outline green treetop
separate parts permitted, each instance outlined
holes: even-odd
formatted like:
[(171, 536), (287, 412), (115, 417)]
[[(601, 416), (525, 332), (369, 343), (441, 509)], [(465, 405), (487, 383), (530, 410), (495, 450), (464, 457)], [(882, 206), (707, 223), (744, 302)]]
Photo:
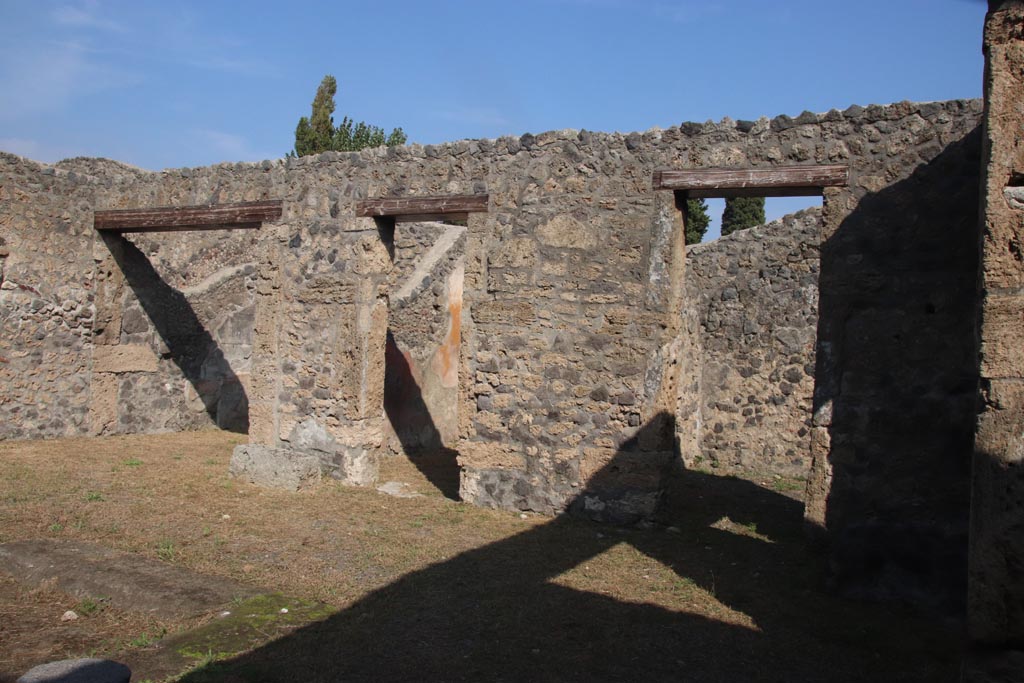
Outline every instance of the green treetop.
[(739, 197), (735, 198), (727, 198), (722, 216), (721, 229), (721, 235), (725, 236), (733, 232), (765, 223), (765, 199), (761, 197)]
[(312, 104), (312, 117), (301, 117), (295, 130), (295, 146), (291, 156), (304, 156), (329, 151), (356, 151), (364, 148), (385, 145), (392, 146), (404, 144), (408, 139), (401, 128), (396, 128), (386, 136), (383, 129), (363, 122), (355, 122), (346, 116), (339, 125), (335, 128), (333, 116), (337, 83), (333, 76), (327, 75), (321, 81)]

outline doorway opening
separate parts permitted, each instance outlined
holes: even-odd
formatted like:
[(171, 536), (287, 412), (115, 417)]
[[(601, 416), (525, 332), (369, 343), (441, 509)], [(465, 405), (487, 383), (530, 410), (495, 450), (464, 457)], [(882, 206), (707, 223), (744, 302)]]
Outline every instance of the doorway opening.
[(710, 467), (724, 473), (770, 481), (777, 491), (799, 491), (810, 470), (818, 313), (819, 248), (821, 233), (821, 206), (825, 188), (846, 185), (848, 173), (846, 166), (803, 166), (760, 169), (716, 169), (661, 172), (655, 176), (655, 188), (673, 190), (689, 224), (694, 202), (717, 201), (719, 207), (730, 204), (734, 230), (724, 239), (707, 240), (687, 247), (685, 314), (693, 323), (696, 363), (690, 379), (695, 394), (686, 398), (696, 414), (688, 423), (694, 425), (687, 465), (696, 468)]
[(385, 354), (384, 410), (394, 436), (393, 442), (447, 498), (458, 499), (459, 472), (454, 445), (458, 438), (459, 372), (466, 227), (457, 223), (432, 221), (428, 222), (398, 222), (393, 234), (394, 276), (388, 311), (388, 327)]
[(463, 397), (459, 384), (470, 379), (460, 377), (464, 287), (469, 213), (487, 211), (488, 195), (466, 195), (441, 197), (416, 197), (367, 200), (358, 205), (356, 214), (375, 218), (394, 265), (389, 289), (383, 400), (393, 453), (407, 457), (442, 494), (451, 499), (458, 499), (460, 473), (455, 446), (459, 437), (459, 412)]

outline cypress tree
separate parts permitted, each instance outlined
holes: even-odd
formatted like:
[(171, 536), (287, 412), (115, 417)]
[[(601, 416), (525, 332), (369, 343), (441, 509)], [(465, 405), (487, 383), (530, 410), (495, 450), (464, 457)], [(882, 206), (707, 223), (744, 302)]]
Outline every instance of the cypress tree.
[(312, 104), (312, 117), (301, 117), (295, 130), (295, 146), (288, 156), (304, 156), (329, 151), (355, 151), (368, 147), (375, 147), (383, 145), (393, 146), (405, 144), (407, 138), (402, 128), (394, 128), (390, 134), (386, 135), (384, 129), (361, 122), (355, 122), (346, 116), (338, 126), (334, 125), (333, 114), (335, 107), (334, 99), (337, 91), (337, 82), (333, 76), (327, 75), (321, 81)]
[(725, 206), (722, 216), (721, 235), (725, 236), (733, 232), (765, 223), (765, 197), (737, 197), (725, 199)]
[(333, 113), (335, 108), (334, 98), (337, 90), (336, 78), (328, 74), (323, 79), (317, 90), (312, 106), (312, 114), (310, 121), (314, 142), (318, 151), (326, 151), (332, 149), (331, 142), (334, 135)]
[(293, 151), (288, 154), (291, 156), (303, 156), (317, 153), (317, 147), (310, 122), (307, 117), (301, 117), (295, 131), (295, 146)]
[(701, 198), (699, 199), (686, 199), (685, 222), (685, 242), (687, 245), (700, 243), (704, 236), (710, 223), (710, 217), (707, 210), (708, 208), (705, 200)]

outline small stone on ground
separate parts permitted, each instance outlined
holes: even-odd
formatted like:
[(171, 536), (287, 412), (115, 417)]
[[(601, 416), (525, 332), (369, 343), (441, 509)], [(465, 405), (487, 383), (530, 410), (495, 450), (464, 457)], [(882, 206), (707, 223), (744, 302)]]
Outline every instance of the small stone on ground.
[(376, 491), (400, 498), (412, 498), (421, 497), (422, 494), (415, 492), (409, 484), (403, 482), (393, 481), (389, 481), (377, 487)]
[(17, 679), (17, 683), (128, 683), (131, 676), (131, 670), (123, 664), (110, 660), (90, 658), (63, 660), (40, 665), (33, 668)]

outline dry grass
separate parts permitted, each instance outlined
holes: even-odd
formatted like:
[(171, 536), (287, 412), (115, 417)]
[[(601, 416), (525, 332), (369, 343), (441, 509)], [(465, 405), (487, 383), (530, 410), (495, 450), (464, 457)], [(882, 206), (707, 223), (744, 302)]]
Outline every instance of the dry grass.
[[(0, 680), (13, 680), (33, 665), (49, 661), (144, 646), (170, 631), (186, 625), (179, 622), (162, 621), (149, 615), (121, 611), (106, 604), (101, 597), (94, 599), (75, 599), (47, 585), (32, 589), (19, 585), (11, 577), (0, 574)], [(68, 611), (74, 611), (79, 619), (64, 621), (60, 618)]]
[[(405, 459), (390, 459), (381, 477), (408, 482), (425, 496), (406, 500), (330, 483), (299, 493), (264, 490), (227, 478), (227, 465), (237, 434), (197, 433), (0, 444), (0, 542), (42, 537), (86, 540), (179, 564), (194, 570), (336, 606), (337, 614), (243, 656), (190, 675), (190, 680), (370, 680), (909, 680), (955, 680), (958, 659), (953, 638), (934, 625), (895, 611), (846, 603), (819, 593), (815, 560), (804, 552), (799, 530), (799, 509), (789, 497), (744, 481), (701, 474), (680, 483), (664, 529), (622, 529), (485, 510), (447, 500)], [(53, 637), (50, 648), (23, 649), (24, 639), (7, 626), (0, 631), (0, 672), (16, 675), (34, 663), (76, 654), (115, 652), (134, 635), (157, 627), (104, 610), (88, 620), (90, 639)], [(19, 605), (20, 615), (51, 624), (71, 600), (53, 596)], [(20, 595), (9, 581), (0, 583), (5, 621)]]

